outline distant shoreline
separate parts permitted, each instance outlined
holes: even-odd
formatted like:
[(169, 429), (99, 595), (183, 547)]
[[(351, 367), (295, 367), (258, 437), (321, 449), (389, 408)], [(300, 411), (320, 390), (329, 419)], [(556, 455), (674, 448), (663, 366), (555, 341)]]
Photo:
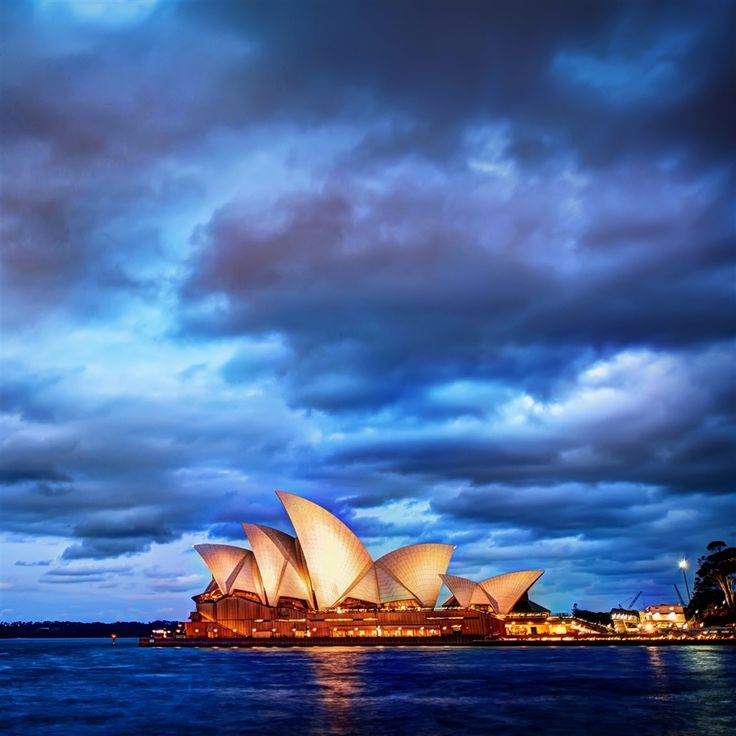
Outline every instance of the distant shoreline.
[[(54, 635), (52, 636), (18, 636), (10, 637), (8, 636), (0, 637), (0, 645), (5, 641), (42, 641), (87, 640), (101, 640), (111, 642), (112, 638), (110, 635)], [(116, 636), (114, 640), (137, 640), (142, 637), (132, 635), (124, 635), (120, 636)]]
[(158, 620), (151, 622), (121, 621), (108, 623), (98, 622), (54, 621), (0, 623), (0, 639), (37, 639), (82, 638), (111, 638), (113, 634), (118, 638), (137, 638), (150, 636), (155, 629), (166, 629), (176, 626), (178, 622), (167, 620)]

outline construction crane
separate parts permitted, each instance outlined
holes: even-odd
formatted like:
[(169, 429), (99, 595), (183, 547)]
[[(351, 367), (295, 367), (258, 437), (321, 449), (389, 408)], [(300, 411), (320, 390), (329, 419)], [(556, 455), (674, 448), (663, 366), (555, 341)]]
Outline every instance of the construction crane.
[(683, 609), (687, 607), (684, 600), (677, 585), (678, 584), (674, 584), (674, 587), (678, 598), (681, 605), (682, 605)]
[(639, 591), (630, 601), (625, 607), (619, 602), (619, 608), (627, 610), (632, 610), (634, 605), (641, 595), (643, 591)]

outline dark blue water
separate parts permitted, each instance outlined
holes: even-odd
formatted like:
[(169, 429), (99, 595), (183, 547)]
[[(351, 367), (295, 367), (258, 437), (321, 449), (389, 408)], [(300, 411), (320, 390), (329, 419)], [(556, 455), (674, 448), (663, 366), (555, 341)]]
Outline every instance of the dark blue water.
[(0, 642), (0, 732), (7, 735), (168, 734), (285, 734), (289, 736), (419, 734), (586, 734), (626, 736), (736, 734), (736, 649), (728, 647), (483, 649), (461, 648), (229, 650), (195, 649), (140, 649), (133, 640), (120, 640), (114, 647), (108, 640), (13, 640)]

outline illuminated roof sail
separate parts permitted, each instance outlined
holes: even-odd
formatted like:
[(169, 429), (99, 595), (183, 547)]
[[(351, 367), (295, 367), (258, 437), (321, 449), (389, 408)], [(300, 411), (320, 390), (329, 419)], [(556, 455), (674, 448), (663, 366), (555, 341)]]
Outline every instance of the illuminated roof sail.
[[(294, 528), (303, 553), (318, 609), (333, 608), (366, 574), (372, 565), (372, 559), (361, 541), (342, 521), (318, 504), (289, 493), (278, 491), (277, 495), (282, 502)], [(369, 578), (363, 595), (371, 595), (368, 600), (379, 601), (377, 585), (372, 585)]]
[(277, 605), (280, 597), (289, 597), (307, 601), (311, 606), (313, 603), (309, 583), (301, 557), (298, 553), (295, 538), (283, 532), (266, 526), (243, 522), (243, 528), (253, 549), (260, 573), (268, 603), (273, 606)]
[(527, 570), (507, 573), (491, 577), (479, 583), (480, 587), (495, 601), (496, 611), (500, 614), (508, 614), (524, 593), (526, 593), (543, 574), (542, 570)]
[(231, 593), (239, 590), (245, 592), (255, 593), (258, 597), (260, 601), (265, 603), (266, 599), (259, 571), (254, 554), (249, 550), (245, 550), (246, 554), (231, 580), (228, 592)]
[(241, 564), (247, 555), (249, 551), (236, 546), (220, 544), (203, 544), (193, 546), (203, 559), (213, 576), (222, 594), (229, 594), (232, 583), (237, 575)]
[[(454, 550), (454, 545), (438, 543), (420, 543), (407, 546), (391, 551), (376, 561), (376, 567), (384, 570), (402, 586), (409, 591), (420, 606), (428, 608), (434, 608), (442, 583), (441, 575), (445, 573)], [(387, 598), (381, 588), (381, 598), (385, 601), (397, 599)]]
[(493, 605), (486, 592), (475, 582), (469, 579), (463, 577), (444, 574), (440, 576), (442, 580), (447, 586), (460, 607), (467, 607), (471, 605)]

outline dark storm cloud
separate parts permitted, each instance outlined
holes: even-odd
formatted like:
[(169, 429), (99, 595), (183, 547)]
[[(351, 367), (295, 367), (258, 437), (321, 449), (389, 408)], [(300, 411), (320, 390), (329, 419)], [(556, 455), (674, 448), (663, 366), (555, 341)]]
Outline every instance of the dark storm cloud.
[(519, 155), (535, 156), (546, 149), (550, 138), (577, 148), (589, 159), (601, 161), (651, 148), (661, 150), (687, 148), (693, 153), (717, 160), (734, 148), (733, 120), (736, 112), (728, 92), (736, 80), (736, 70), (729, 31), (735, 12), (729, 4), (569, 2), (559, 5), (511, 2), (411, 3), (310, 3), (248, 4), (230, 2), (184, 6), (187, 12), (219, 21), (229, 36), (241, 29), (244, 37), (255, 41), (259, 64), (265, 73), (253, 96), (273, 112), (287, 108), (291, 115), (334, 115), (337, 107), (381, 105), (409, 116), (411, 135), (399, 135), (397, 145), (449, 152), (458, 129), (480, 117), (511, 118), (517, 125), (514, 146)]
[(30, 421), (46, 421), (54, 419), (54, 404), (48, 398), (46, 394), (48, 389), (53, 387), (59, 380), (58, 376), (30, 376), (22, 365), (5, 363), (0, 365), (3, 381), (0, 385), (0, 413), (7, 414), (17, 414)]
[[(383, 118), (395, 121), (382, 133), (367, 133), (358, 162), (400, 156), (417, 149), (453, 161), (466, 126), (496, 119), (509, 123), (510, 149), (517, 157), (535, 148), (553, 156), (575, 149), (607, 160), (657, 152), (675, 155), (707, 153), (709, 162), (720, 163), (733, 147), (733, 110), (724, 104), (733, 74), (727, 5), (710, 5), (708, 11), (688, 5), (567, 3), (563, 6), (463, 3), (450, 9), (443, 3), (342, 4), (328, 9), (312, 4), (161, 4), (143, 23), (92, 29), (57, 13), (54, 36), (37, 30), (44, 18), (8, 2), (5, 9), (8, 49), (18, 63), (2, 79), (5, 104), (0, 131), (14, 185), (4, 190), (4, 272), (8, 291), (20, 280), (36, 306), (54, 307), (53, 297), (88, 313), (98, 293), (148, 291), (154, 288), (114, 254), (121, 249), (139, 248), (148, 258), (155, 257), (158, 235), (155, 227), (133, 226), (126, 214), (188, 191), (196, 197), (196, 178), (163, 175), (156, 167), (174, 157), (198, 157), (210, 135), (221, 130), (241, 130), (270, 121), (315, 125), (340, 119), (357, 126)], [(631, 104), (620, 104), (623, 93), (649, 74), (655, 81)], [(603, 94), (591, 94), (590, 85), (597, 80)]]
[(133, 568), (129, 566), (113, 565), (108, 565), (92, 567), (79, 567), (72, 565), (66, 565), (45, 571), (39, 579), (39, 583), (52, 584), (60, 584), (85, 585), (93, 583), (107, 583), (121, 576), (133, 576)]
[[(43, 495), (53, 495), (62, 490), (72, 478), (60, 468), (64, 458), (73, 450), (76, 443), (74, 439), (55, 432), (36, 437), (29, 433), (15, 432), (12, 419), (7, 423), (8, 437), (0, 448), (0, 477), (4, 483), (15, 484), (31, 481), (39, 481), (38, 490)], [(26, 390), (11, 386), (7, 393), (14, 396), (12, 403), (16, 411), (22, 406), (36, 406), (36, 396), (28, 396), (26, 400), (21, 399)], [(30, 409), (24, 409), (19, 413), (27, 415)]]
[(160, 280), (148, 281), (137, 272), (142, 260), (150, 262), (162, 256), (156, 217), (175, 200), (177, 206), (200, 193), (198, 184), (187, 177), (170, 175), (160, 167), (171, 152), (184, 149), (207, 132), (192, 110), (200, 102), (179, 94), (183, 60), (179, 44), (160, 43), (163, 29), (152, 26), (129, 28), (92, 28), (74, 23), (59, 3), (51, 30), (44, 15), (54, 8), (17, 11), (14, 3), (3, 3), (5, 50), (14, 63), (5, 65), (0, 81), (4, 109), (0, 121), (0, 140), (8, 182), (0, 199), (2, 250), (0, 254), (0, 279), (5, 293), (3, 320), (12, 325), (25, 324), (28, 316), (66, 310), (88, 318), (106, 316), (128, 297), (151, 297), (162, 286)]
[(625, 426), (610, 430), (609, 437), (591, 438), (569, 436), (535, 439), (489, 439), (485, 441), (468, 438), (437, 437), (428, 439), (385, 439), (337, 452), (329, 461), (339, 465), (357, 464), (358, 468), (369, 466), (376, 472), (404, 473), (422, 478), (468, 480), (482, 484), (497, 481), (521, 485), (532, 483), (554, 483), (564, 480), (595, 483), (601, 481), (638, 482), (684, 490), (701, 490), (711, 493), (732, 493), (735, 466), (732, 451), (735, 433), (732, 419), (720, 429), (711, 430), (706, 426), (692, 427), (667, 441), (660, 436), (642, 437)]
[(231, 521), (229, 522), (223, 522), (214, 524), (210, 527), (209, 536), (216, 539), (222, 539), (222, 538), (239, 542), (243, 542), (244, 534), (241, 523), (235, 521)]
[(75, 578), (101, 575), (104, 574), (131, 574), (133, 570), (130, 566), (121, 566), (105, 566), (84, 568), (69, 566), (55, 569), (45, 572), (44, 575), (48, 577), (64, 577)]
[(605, 605), (616, 605), (606, 596), (629, 597), (642, 588), (648, 603), (671, 598), (673, 575), (678, 559), (702, 548), (703, 530), (722, 530), (732, 536), (736, 502), (732, 495), (711, 499), (696, 494), (672, 498), (666, 490), (619, 484), (592, 486), (568, 484), (544, 488), (531, 486), (522, 490), (502, 487), (468, 488), (439, 498), (432, 505), (450, 527), (452, 518), (462, 525), (482, 522), (482, 528), (495, 530), (488, 537), (460, 543), (453, 563), (471, 575), (492, 565), (493, 569), (499, 571), (515, 566), (532, 567), (536, 565), (555, 569), (557, 580), (546, 579), (544, 583), (553, 594), (563, 576), (584, 597), (593, 598)]
[[(477, 228), (480, 208), (497, 206), (494, 202), (460, 203), (439, 192), (389, 192), (378, 198), (351, 189), (347, 181), (311, 200), (281, 203), (279, 224), (271, 232), (237, 217), (238, 205), (217, 214), (203, 235), (203, 245), (185, 296), (195, 307), (189, 322), (192, 329), (219, 334), (285, 334), (299, 359), (288, 376), (297, 402), (331, 411), (373, 406), (409, 399), (422, 385), (458, 376), (509, 379), (544, 390), (542, 375), (549, 381), (566, 376), (580, 357), (629, 345), (680, 347), (733, 337), (736, 305), (731, 284), (736, 254), (720, 240), (709, 241), (708, 210), (679, 216), (686, 231), (673, 235), (666, 247), (641, 249), (625, 231), (618, 234), (617, 260), (582, 249), (570, 274), (525, 249), (527, 244), (510, 237), (515, 254), (503, 247), (507, 234), (485, 224), (486, 232)], [(225, 306), (198, 314), (196, 305), (212, 295), (226, 296)], [(563, 247), (555, 233), (554, 215), (549, 213), (549, 252)], [(522, 210), (512, 227), (524, 228), (526, 213)], [(468, 218), (474, 227), (468, 229), (454, 218)], [(717, 206), (716, 219), (726, 217)]]
[(111, 517), (94, 518), (86, 523), (75, 526), (72, 530), (73, 537), (81, 539), (81, 543), (72, 545), (66, 549), (62, 555), (63, 559), (102, 559), (132, 554), (150, 549), (153, 543), (162, 544), (173, 541), (181, 535), (181, 520), (175, 518), (170, 521), (161, 513), (149, 508), (140, 513), (131, 514), (123, 512)]
[[(252, 498), (261, 492), (260, 483), (246, 478), (240, 468), (256, 474), (282, 454), (281, 465), (289, 465), (283, 454), (304, 442), (287, 412), (260, 398), (243, 396), (234, 408), (225, 398), (218, 409), (208, 400), (206, 405), (184, 407), (176, 400), (160, 400), (157, 411), (151, 398), (131, 393), (110, 403), (88, 402), (84, 395), (87, 375), (75, 369), (56, 378), (54, 395), (43, 396), (49, 410), (40, 418), (30, 419), (37, 400), (30, 389), (38, 383), (30, 380), (14, 392), (13, 412), (2, 416), (8, 438), (0, 447), (0, 476), (3, 480), (2, 530), (19, 535), (47, 535), (65, 537), (70, 544), (63, 553), (63, 559), (102, 559), (139, 553), (180, 538), (183, 533), (207, 530), (208, 526), (236, 520), (252, 519), (267, 522), (279, 512), (273, 499)], [(275, 476), (268, 470), (265, 486), (270, 491)]]
[(15, 565), (20, 566), (39, 566), (44, 567), (49, 566), (52, 562), (52, 560), (29, 561), (19, 560), (15, 562)]
[(58, 584), (62, 585), (67, 584), (78, 584), (82, 582), (86, 585), (93, 583), (104, 583), (109, 580), (109, 576), (102, 576), (90, 575), (82, 578), (75, 577), (41, 578), (42, 579), (38, 582), (50, 584)]
[(155, 538), (130, 536), (120, 539), (86, 539), (78, 544), (73, 544), (66, 548), (62, 555), (62, 559), (66, 560), (115, 558), (125, 555), (132, 555), (150, 550), (153, 542), (166, 542), (175, 540), (179, 535), (170, 534), (164, 535), (158, 530)]
[[(519, 528), (529, 531), (533, 537), (573, 534), (586, 537), (595, 529), (594, 539), (603, 533), (628, 534), (634, 526), (645, 528), (653, 522), (663, 520), (671, 500), (663, 489), (623, 484), (585, 485), (572, 483), (545, 487), (526, 486), (522, 491), (512, 492), (510, 487), (498, 486), (467, 488), (454, 495), (441, 496), (432, 502), (432, 509), (439, 514), (460, 519), (483, 519), (493, 526)], [(692, 500), (678, 502), (675, 507), (689, 508), (693, 506)], [(726, 508), (734, 504), (726, 498), (721, 505)], [(663, 529), (663, 535), (671, 532)]]

